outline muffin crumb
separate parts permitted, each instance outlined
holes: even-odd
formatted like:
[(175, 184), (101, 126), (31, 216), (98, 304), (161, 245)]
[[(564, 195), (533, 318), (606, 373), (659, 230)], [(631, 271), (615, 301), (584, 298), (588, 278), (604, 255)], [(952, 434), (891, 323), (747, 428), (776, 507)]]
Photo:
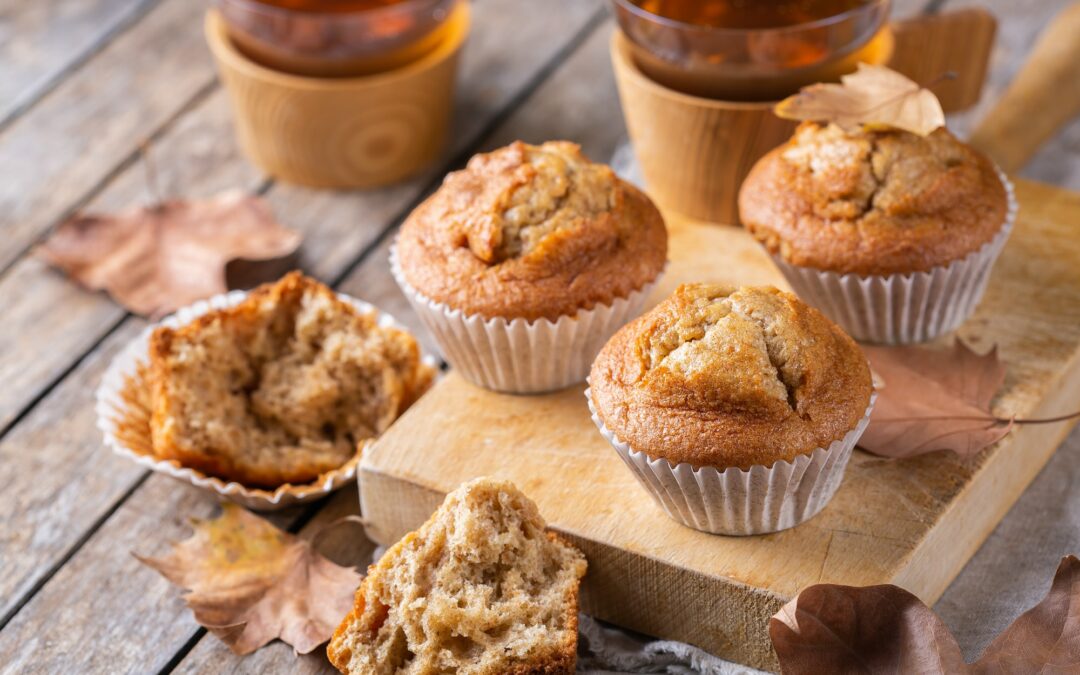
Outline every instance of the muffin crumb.
[(344, 673), (371, 675), (422, 673), (461, 673), (467, 675), (571, 674), (576, 661), (578, 584), (587, 566), (582, 554), (555, 535), (544, 532), (545, 524), (534, 503), (508, 482), (481, 477), (457, 488), (418, 531), (408, 534), (371, 567), (357, 594), (355, 607), (338, 628), (326, 651), (332, 663)]

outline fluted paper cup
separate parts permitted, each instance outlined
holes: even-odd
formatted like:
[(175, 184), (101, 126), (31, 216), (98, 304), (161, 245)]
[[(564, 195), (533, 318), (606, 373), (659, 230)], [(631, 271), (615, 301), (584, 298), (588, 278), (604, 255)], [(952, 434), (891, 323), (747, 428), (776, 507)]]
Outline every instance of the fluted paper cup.
[(713, 534), (734, 535), (752, 535), (769, 533), (791, 528), (811, 518), (824, 508), (841, 484), (845, 469), (855, 446), (866, 427), (876, 398), (874, 393), (864, 415), (852, 430), (828, 446), (798, 456), (792, 461), (777, 461), (770, 466), (754, 465), (748, 470), (732, 467), (724, 469), (710, 466), (695, 468), (689, 463), (672, 464), (665, 459), (650, 457), (647, 453), (632, 448), (613, 433), (599, 417), (587, 388), (585, 393), (593, 422), (645, 489), (671, 518), (688, 527)]
[(1008, 205), (1004, 224), (996, 236), (977, 250), (962, 259), (922, 272), (903, 274), (861, 276), (853, 274), (842, 274), (789, 264), (778, 254), (770, 254), (798, 297), (820, 310), (858, 341), (887, 344), (908, 344), (928, 341), (958, 328), (974, 311), (985, 291), (992, 267), (1013, 229), (1017, 208), (1013, 185), (1000, 169), (999, 174), (1006, 191)]
[(584, 381), (596, 356), (607, 341), (617, 330), (640, 313), (650, 292), (662, 274), (625, 298), (617, 298), (609, 305), (601, 305), (569, 315), (561, 316), (557, 321), (493, 318), (470, 315), (429, 298), (412, 287), (404, 278), (397, 258), (395, 245), (390, 254), (392, 274), (421, 321), (434, 337), (450, 365), (472, 383), (491, 390), (509, 393), (541, 393), (565, 388)]
[[(181, 327), (210, 311), (230, 307), (242, 301), (248, 294), (244, 291), (233, 291), (195, 303), (148, 327), (116, 356), (105, 373), (96, 393), (97, 426), (103, 434), (105, 445), (118, 454), (144, 467), (211, 492), (254, 510), (271, 511), (321, 499), (354, 480), (363, 448), (358, 448), (356, 455), (342, 466), (321, 475), (313, 482), (305, 484), (285, 484), (275, 489), (256, 488), (218, 478), (185, 466), (176, 460), (160, 458), (154, 453), (150, 425), (151, 409), (149, 383), (147, 379), (149, 363), (148, 352), (151, 335), (158, 326)], [(375, 313), (379, 324), (406, 330), (389, 315), (362, 301), (340, 294), (339, 298), (351, 304), (363, 314)], [(437, 372), (438, 364), (434, 357), (423, 353), (422, 361)]]

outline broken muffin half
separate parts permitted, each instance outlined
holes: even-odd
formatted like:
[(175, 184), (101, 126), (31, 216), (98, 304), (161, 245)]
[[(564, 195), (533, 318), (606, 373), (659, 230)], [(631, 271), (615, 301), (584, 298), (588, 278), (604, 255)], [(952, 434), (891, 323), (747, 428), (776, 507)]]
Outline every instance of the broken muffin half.
[(256, 289), (237, 305), (207, 313), (181, 328), (159, 327), (150, 338), (151, 426), (154, 454), (211, 475), (257, 488), (309, 482), (351, 460), (366, 441), (380, 434), (431, 385), (434, 370), (423, 363), (417, 341), (405, 331), (380, 325), (374, 313), (364, 313), (320, 283), (295, 271), (273, 284)]
[(466, 675), (512, 675), (573, 673), (576, 660), (578, 587), (587, 565), (581, 552), (548, 531), (534, 503), (509, 482), (480, 477), (457, 488), (420, 529), (405, 536), (372, 567), (356, 595), (355, 607), (336, 631), (328, 647), (328, 657), (341, 672), (356, 675), (437, 675), (455, 673)]

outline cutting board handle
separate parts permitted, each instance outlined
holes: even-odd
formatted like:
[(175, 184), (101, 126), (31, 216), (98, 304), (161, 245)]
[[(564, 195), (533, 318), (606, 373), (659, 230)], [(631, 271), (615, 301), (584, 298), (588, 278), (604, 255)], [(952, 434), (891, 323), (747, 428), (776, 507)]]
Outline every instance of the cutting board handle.
[(1043, 32), (1026, 63), (993, 108), (972, 133), (970, 143), (987, 154), (1005, 171), (1011, 173), (1021, 169), (1045, 141), (1054, 136), (1062, 126), (1080, 113), (1080, 2), (1075, 2), (1055, 17)]
[[(890, 26), (894, 44), (889, 66), (919, 83), (935, 83), (932, 88), (947, 113), (957, 112), (968, 108), (977, 103), (981, 95), (996, 32), (997, 20), (988, 10), (978, 7), (973, 7), (935, 14), (924, 15), (893, 22)], [(957, 77), (942, 82), (941, 76), (950, 71)]]

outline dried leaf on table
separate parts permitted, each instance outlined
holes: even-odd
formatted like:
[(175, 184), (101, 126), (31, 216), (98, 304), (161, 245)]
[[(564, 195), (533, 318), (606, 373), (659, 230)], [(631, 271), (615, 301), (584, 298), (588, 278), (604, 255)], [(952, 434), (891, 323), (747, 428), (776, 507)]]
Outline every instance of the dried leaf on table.
[(964, 673), (966, 668), (960, 648), (944, 623), (914, 595), (896, 586), (888, 585), (855, 587), (820, 583), (806, 588), (780, 610), (769, 622), (770, 637), (785, 675), (829, 673)]
[(1005, 368), (998, 358), (996, 348), (983, 355), (978, 355), (958, 339), (951, 349), (924, 347), (863, 347), (877, 380), (878, 397), (868, 426), (858, 445), (877, 455), (900, 458), (941, 450), (950, 450), (962, 456), (971, 456), (1004, 436), (1011, 427), (1011, 421), (998, 419), (990, 411), (991, 401), (1004, 382)]
[(1067, 556), (1061, 561), (1050, 589), (1044, 599), (1036, 606), (1019, 617), (989, 645), (975, 665), (975, 673), (990, 675), (998, 673), (1053, 673), (1080, 672), (1080, 560), (1073, 556)]
[(317, 553), (309, 543), (281, 530), (237, 505), (225, 503), (221, 516), (213, 521), (195, 521), (193, 537), (175, 545), (171, 553), (161, 558), (136, 557), (145, 564), (157, 570), (171, 582), (188, 590), (183, 597), (198, 622), (219, 637), (237, 654), (248, 654), (277, 638), (293, 646), (298, 653), (309, 653), (329, 638), (341, 620), (352, 608), (354, 595), (362, 576), (352, 569), (338, 566)]
[(1080, 560), (1069, 555), (1061, 561), (1048, 595), (1035, 607), (1020, 617), (987, 648), (980, 659), (970, 666), (965, 663), (955, 639), (937, 615), (911, 593), (892, 585), (861, 587), (821, 584), (805, 588), (770, 620), (769, 633), (784, 675), (819, 673), (918, 673), (948, 675), (975, 673), (981, 675), (995, 673), (1076, 672), (1080, 658)]
[(115, 214), (77, 215), (61, 224), (39, 250), (45, 259), (91, 290), (104, 290), (132, 312), (148, 316), (160, 316), (200, 299), (227, 291), (226, 268), (230, 262), (261, 261), (268, 269), (261, 281), (278, 276), (300, 245), (301, 236), (277, 223), (265, 201), (233, 190), (202, 201), (168, 200), (154, 206), (137, 208)]
[(778, 116), (786, 119), (831, 122), (848, 129), (863, 127), (900, 129), (924, 136), (945, 125), (945, 117), (939, 101), (931, 91), (897, 72), (883, 66), (860, 64), (857, 72), (841, 77), (841, 84), (821, 83), (810, 85), (777, 104), (774, 109)]

